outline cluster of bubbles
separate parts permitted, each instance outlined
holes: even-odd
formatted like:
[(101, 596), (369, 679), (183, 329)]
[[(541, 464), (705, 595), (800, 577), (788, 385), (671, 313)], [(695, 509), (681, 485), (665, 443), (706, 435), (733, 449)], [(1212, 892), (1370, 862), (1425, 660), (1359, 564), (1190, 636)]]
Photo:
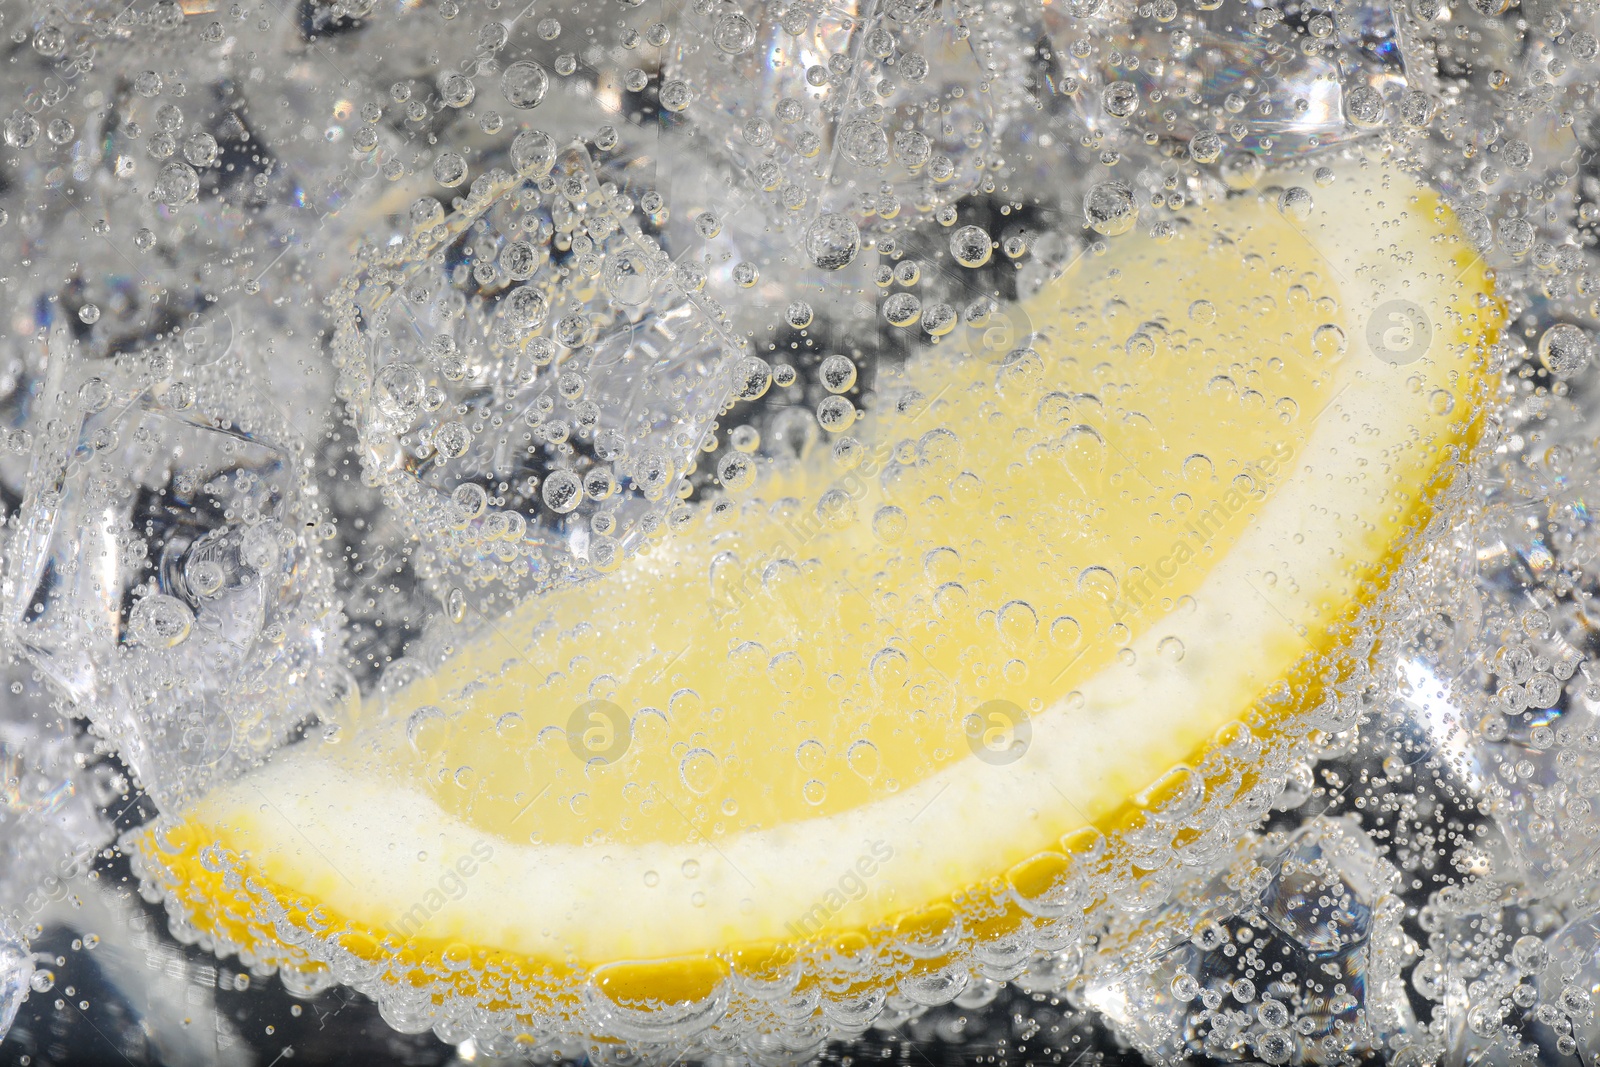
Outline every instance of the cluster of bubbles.
[[(393, 1025), (508, 1053), (533, 1036), (550, 1052), (583, 1052), (594, 1033), (618, 1034), (648, 1054), (742, 1050), (780, 1060), (877, 1027), (954, 1043), (1009, 981), (1062, 1018), (1090, 1010), (1152, 1061), (1201, 1056), (1272, 1063), (1565, 1061), (1600, 1045), (1594, 952), (1600, 692), (1594, 619), (1600, 551), (1585, 494), (1600, 470), (1590, 392), (1600, 284), (1596, 101), (1600, 30), (1591, 10), (1543, 1), (1375, 4), (1096, 0), (1047, 5), (899, 0), (856, 6), (695, 1), (674, 13), (630, 1), (518, 12), (484, 3), (185, 6), (164, 0), (4, 12), (15, 92), (0, 125), (7, 334), (0, 346), (0, 472), (12, 693), (0, 718), (7, 870), (0, 872), (0, 1031), (31, 981), (29, 894), (83, 844), (106, 846), (138, 789), (168, 813), (296, 738), (352, 729), (361, 697), (400, 691), (477, 626), (530, 596), (604, 576), (634, 554), (726, 509), (789, 460), (858, 466), (883, 409), (917, 402), (888, 388), (912, 361), (954, 350), (1025, 377), (1028, 324), (1015, 309), (1070, 262), (1134, 233), (1171, 238), (1195, 200), (1262, 194), (1292, 222), (1310, 217), (1319, 182), (1268, 189), (1274, 165), (1359, 142), (1417, 169), (1450, 200), (1510, 305), (1484, 445), (1348, 658), (1355, 665), (1296, 736), (1231, 735), (1206, 777), (1221, 784), (1153, 814), (1132, 843), (1086, 840), (1050, 888), (1009, 887), (1029, 918), (1018, 934), (931, 970), (839, 955), (817, 963), (834, 988), (737, 989), (651, 1017), (589, 994), (569, 1015), (539, 1018), (419, 993), (262, 900), (287, 945), (282, 958), (205, 932), (175, 909), (174, 933), (249, 962), (308, 996), (336, 980), (373, 993)], [(893, 542), (909, 521), (897, 503), (855, 517), (842, 499), (828, 512)], [(995, 624), (1076, 637), (1024, 603)], [(900, 468), (939, 466), (946, 441), (914, 441)], [(885, 976), (864, 995), (853, 982), (864, 967)]]

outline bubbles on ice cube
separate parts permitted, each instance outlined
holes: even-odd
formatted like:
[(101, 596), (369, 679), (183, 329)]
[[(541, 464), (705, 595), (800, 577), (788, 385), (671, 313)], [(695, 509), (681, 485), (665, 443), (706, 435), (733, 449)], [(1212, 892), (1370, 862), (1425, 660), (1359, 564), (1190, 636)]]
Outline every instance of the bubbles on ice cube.
[[(1068, 91), (1063, 96), (1072, 117), (1108, 148), (1138, 150), (1138, 139), (1168, 137), (1188, 145), (1195, 161), (1209, 163), (1217, 159), (1219, 139), (1270, 158), (1329, 146), (1364, 133), (1370, 113), (1367, 102), (1406, 84), (1403, 32), (1386, 6), (1358, 4), (1338, 18), (1313, 13), (1304, 19), (1285, 19), (1275, 6), (1107, 4), (1087, 12), (1064, 5), (1044, 6), (1042, 20), (1056, 48), (1054, 80)], [(1089, 34), (1110, 34), (1119, 42), (1113, 50), (1092, 47)]]
[[(368, 258), (350, 284), (351, 299), (338, 313), (342, 387), (355, 405), (368, 470), (409, 526), (439, 553), (441, 575), (455, 573), (486, 603), (610, 568), (689, 508), (665, 492), (731, 394), (731, 364), (745, 352), (718, 306), (700, 294), (705, 284), (650, 233), (647, 211), (663, 212), (666, 203), (622, 158), (600, 158), (598, 149), (575, 140), (558, 149), (551, 134), (522, 132), (508, 149), (521, 177), (492, 168), (474, 183), (474, 194), (442, 223), (417, 228), (405, 242)], [(462, 485), (479, 484), (494, 501), (481, 515), (463, 515), (451, 501)], [(586, 494), (583, 486), (597, 477), (607, 492)], [(577, 263), (557, 267), (570, 249)]]
[[(707, 116), (683, 133), (738, 170), (742, 187), (759, 196), (769, 220), (821, 268), (835, 271), (855, 258), (855, 249), (902, 229), (897, 205), (882, 211), (881, 204), (917, 204), (920, 212), (956, 200), (982, 180), (973, 164), (1003, 121), (978, 88), (986, 82), (969, 33), (952, 12), (934, 5), (879, 10), (827, 9), (814, 16), (764, 2), (733, 13), (707, 8), (687, 17), (664, 62), (664, 90), (682, 84), (694, 87)], [(849, 218), (868, 194), (881, 205), (859, 221)]]
[(34, 976), (34, 966), (26, 943), (8, 931), (0, 930), (0, 1040), (8, 1032), (24, 997), (31, 987)]
[[(301, 440), (226, 367), (200, 368), (181, 384), (154, 376), (145, 365), (93, 375), (72, 359), (68, 340), (58, 333), (52, 343), (52, 374), (40, 399), (51, 413), (34, 445), (20, 529), (8, 547), (6, 626), (23, 653), (112, 740), (152, 793), (170, 804), (193, 795), (218, 773), (249, 764), (283, 741), (291, 724), (314, 707), (309, 681), (318, 654), (337, 638), (324, 565), (305, 531), (318, 517), (303, 494)], [(187, 723), (201, 720), (212, 739), (203, 753), (193, 751)]]
[(1093, 958), (1086, 970), (1082, 996), (1108, 1015), (1143, 1054), (1156, 1062), (1205, 1055), (1229, 1059), (1247, 1054), (1272, 1064), (1313, 1062), (1399, 1049), (1420, 1035), (1400, 981), (1401, 950), (1399, 877), (1366, 834), (1350, 820), (1312, 821), (1286, 839), (1250, 839), (1238, 845), (1223, 871), (1185, 887), (1170, 904), (1148, 917), (1113, 918), (1102, 950), (1116, 946), (1129, 964), (1118, 968), (1107, 953)]

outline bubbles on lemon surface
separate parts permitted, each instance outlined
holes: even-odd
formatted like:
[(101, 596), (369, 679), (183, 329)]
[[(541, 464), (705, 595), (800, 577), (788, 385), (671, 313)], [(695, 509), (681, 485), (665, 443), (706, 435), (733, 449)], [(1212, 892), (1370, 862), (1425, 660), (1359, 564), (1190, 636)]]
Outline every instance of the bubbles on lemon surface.
[(679, 764), (679, 776), (684, 786), (692, 793), (704, 796), (714, 789), (721, 777), (720, 763), (714, 753), (704, 748), (695, 748), (684, 755)]
[(1304, 221), (1311, 217), (1314, 205), (1310, 192), (1299, 186), (1293, 186), (1280, 193), (1278, 200), (1278, 209), (1294, 221)]

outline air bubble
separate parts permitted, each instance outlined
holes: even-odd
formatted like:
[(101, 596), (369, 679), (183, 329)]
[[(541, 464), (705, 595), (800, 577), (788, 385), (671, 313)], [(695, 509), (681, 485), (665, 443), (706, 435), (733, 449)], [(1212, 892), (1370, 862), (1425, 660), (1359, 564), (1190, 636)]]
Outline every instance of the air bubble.
[(440, 97), (447, 106), (453, 108), (463, 108), (472, 102), (476, 94), (476, 87), (471, 78), (459, 73), (447, 75), (439, 82)]
[(1552, 957), (1549, 949), (1540, 937), (1531, 934), (1519, 937), (1512, 946), (1511, 958), (1516, 967), (1526, 974), (1540, 974), (1549, 966)]
[(1381, 125), (1383, 121), (1384, 101), (1381, 93), (1377, 89), (1367, 85), (1360, 85), (1348, 91), (1345, 97), (1345, 111), (1351, 123), (1360, 127), (1371, 128)]
[(550, 135), (540, 131), (524, 131), (514, 139), (510, 151), (510, 158), (519, 175), (525, 178), (538, 179), (548, 175), (553, 167), (558, 151), (556, 143)]
[(681, 80), (670, 80), (663, 84), (659, 92), (659, 102), (666, 111), (676, 113), (684, 111), (694, 102), (696, 94), (689, 84)]
[(724, 455), (718, 463), (717, 476), (719, 481), (728, 491), (740, 491), (748, 488), (754, 483), (756, 476), (756, 462), (751, 456), (737, 451)]
[(577, 474), (569, 470), (552, 471), (546, 478), (541, 491), (542, 499), (549, 508), (559, 514), (567, 514), (576, 509), (583, 499), (583, 483)]
[(825, 389), (830, 393), (842, 393), (848, 391), (855, 385), (857, 378), (857, 371), (854, 363), (849, 357), (837, 354), (826, 357), (819, 368), (819, 377)]
[(1409, 126), (1419, 128), (1427, 126), (1431, 120), (1435, 111), (1434, 101), (1428, 94), (1417, 90), (1410, 90), (1402, 96), (1399, 109), (1402, 120)]
[(654, 287), (654, 276), (650, 262), (644, 255), (631, 249), (623, 249), (607, 257), (602, 270), (602, 280), (607, 291), (618, 304), (630, 307), (641, 306), (647, 302)]
[(848, 429), (856, 420), (856, 411), (854, 405), (848, 398), (840, 396), (830, 396), (821, 401), (817, 408), (817, 420), (824, 430), (830, 433), (840, 433)]
[(1539, 340), (1538, 353), (1540, 361), (1553, 376), (1559, 379), (1572, 377), (1587, 366), (1592, 356), (1592, 344), (1587, 334), (1579, 327), (1566, 323), (1559, 323), (1546, 330)]
[(1117, 81), (1108, 86), (1102, 96), (1102, 105), (1108, 114), (1117, 118), (1127, 118), (1137, 111), (1140, 101), (1138, 87), (1131, 82)]
[(681, 759), (679, 766), (680, 779), (686, 788), (697, 795), (703, 796), (711, 792), (720, 778), (720, 767), (717, 758), (710, 750), (703, 748), (694, 748)]
[(807, 228), (805, 242), (807, 254), (813, 264), (822, 269), (831, 271), (840, 270), (854, 261), (861, 247), (861, 237), (859, 229), (853, 221), (844, 215), (829, 212), (819, 215)]
[(468, 521), (480, 517), (487, 507), (488, 497), (487, 491), (479, 484), (470, 482), (459, 485), (452, 493), (452, 499), (463, 519)]
[(1228, 156), (1221, 168), (1222, 177), (1230, 189), (1237, 190), (1250, 189), (1256, 185), (1265, 171), (1265, 165), (1259, 156), (1250, 152), (1237, 152)]
[(150, 594), (136, 602), (129, 614), (129, 632), (131, 637), (141, 645), (157, 649), (167, 649), (175, 647), (187, 639), (194, 621), (193, 613), (180, 599), (164, 594)]
[(547, 318), (549, 309), (548, 301), (542, 292), (531, 286), (522, 286), (513, 290), (503, 301), (505, 319), (520, 330), (533, 330), (543, 325)]
[(390, 364), (379, 371), (375, 379), (374, 398), (380, 412), (387, 417), (407, 425), (416, 415), (420, 409), (426, 384), (420, 372), (410, 364)]
[(160, 170), (154, 188), (155, 198), (162, 203), (173, 206), (185, 204), (196, 199), (199, 189), (199, 177), (193, 167), (186, 163), (178, 161), (169, 161)]
[(717, 19), (712, 32), (713, 41), (722, 52), (731, 55), (738, 55), (748, 50), (755, 44), (756, 30), (754, 23), (744, 13), (735, 11), (724, 14)]
[(521, 111), (536, 108), (544, 99), (548, 91), (549, 79), (543, 67), (531, 60), (521, 60), (508, 65), (502, 73), (500, 81), (501, 91), (508, 103)]
[(38, 54), (50, 58), (61, 55), (65, 49), (67, 41), (66, 34), (59, 26), (52, 24), (46, 24), (37, 31), (33, 38), (33, 47)]
[(1106, 181), (1094, 185), (1084, 197), (1083, 210), (1085, 221), (1097, 233), (1108, 236), (1114, 236), (1126, 233), (1134, 227), (1138, 218), (1138, 207), (1131, 188), (1121, 181)]
[(208, 167), (216, 164), (218, 153), (218, 142), (209, 132), (199, 131), (186, 138), (183, 145), (183, 154), (188, 163), (196, 167)]
[(986, 230), (976, 225), (968, 225), (956, 230), (949, 239), (949, 247), (952, 258), (961, 266), (975, 269), (989, 262), (992, 254), (992, 238)]
[(921, 312), (921, 304), (917, 297), (909, 293), (896, 293), (889, 296), (883, 303), (883, 316), (890, 324), (897, 327), (908, 327), (917, 322)]
[(1295, 186), (1285, 189), (1278, 197), (1278, 209), (1286, 216), (1296, 221), (1306, 221), (1313, 211), (1313, 200), (1309, 191), (1302, 187)]
[(906, 533), (909, 523), (906, 513), (899, 507), (892, 505), (882, 505), (873, 513), (872, 528), (875, 536), (884, 543), (891, 544), (898, 542)]
[(433, 444), (439, 455), (447, 459), (459, 458), (467, 452), (474, 438), (471, 432), (462, 422), (453, 420), (442, 423), (433, 433)]
[(1203, 132), (1194, 136), (1189, 143), (1189, 154), (1197, 162), (1205, 164), (1213, 163), (1221, 157), (1224, 148), (1224, 144), (1220, 136), (1211, 132)]
[(742, 400), (755, 400), (766, 393), (773, 380), (773, 372), (771, 366), (763, 359), (757, 356), (747, 356), (741, 358), (737, 366), (734, 377), (736, 398)]
[(432, 166), (432, 173), (435, 180), (444, 186), (453, 188), (462, 184), (467, 177), (468, 169), (465, 159), (456, 152), (446, 151), (438, 156)]

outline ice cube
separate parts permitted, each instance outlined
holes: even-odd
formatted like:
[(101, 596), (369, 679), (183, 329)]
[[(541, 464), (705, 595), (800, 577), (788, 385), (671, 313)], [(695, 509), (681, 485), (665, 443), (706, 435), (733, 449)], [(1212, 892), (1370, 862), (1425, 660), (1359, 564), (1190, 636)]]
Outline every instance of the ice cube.
[(1081, 987), (1085, 1001), (1106, 1014), (1121, 1035), (1151, 1060), (1164, 1063), (1202, 1054), (1224, 1059), (1254, 1059), (1273, 1064), (1331, 1062), (1341, 1056), (1370, 1054), (1416, 1029), (1399, 977), (1404, 951), (1398, 924), (1404, 908), (1396, 895), (1399, 876), (1353, 819), (1316, 818), (1289, 835), (1250, 836), (1240, 842), (1223, 870), (1184, 883), (1169, 904), (1142, 920), (1114, 915), (1097, 953), (1087, 962)]
[(138, 361), (86, 365), (59, 334), (53, 343), (46, 395), (18, 529), (11, 542), (5, 588), (5, 625), (22, 652), (119, 750), (146, 789), (165, 807), (182, 801), (219, 775), (249, 764), (285, 738), (292, 725), (313, 712), (310, 678), (338, 644), (326, 575), (309, 539), (317, 517), (303, 491), (302, 447), (290, 422), (226, 364), (193, 369), (176, 381)]
[[(1364, 2), (1332, 11), (1301, 10), (1298, 21), (1285, 20), (1280, 10), (1266, 4), (1135, 5), (1124, 0), (1085, 1), (1045, 6), (1043, 18), (1056, 48), (1051, 75), (1082, 125), (1102, 138), (1105, 149), (1134, 148), (1145, 133), (1186, 144), (1200, 134), (1220, 134), (1227, 151), (1279, 158), (1365, 135), (1383, 123), (1407, 84), (1407, 73), (1392, 7)], [(1075, 41), (1108, 36), (1119, 44), (1114, 50), (1073, 48)], [(1375, 117), (1363, 109), (1364, 100), (1377, 108)]]
[(27, 944), (18, 937), (0, 927), (0, 1041), (8, 1033), (22, 999), (28, 990), (33, 971), (33, 965)]
[(0, 925), (26, 937), (50, 904), (62, 898), (67, 882), (91, 867), (97, 852), (114, 838), (113, 821), (134, 804), (128, 782), (113, 762), (100, 758), (82, 727), (59, 714), (48, 690), (26, 663), (14, 662), (0, 669), (0, 680), (10, 692), (0, 706), (0, 863)]
[[(525, 593), (608, 570), (673, 521), (681, 505), (672, 492), (734, 388), (732, 369), (746, 358), (747, 339), (733, 331), (720, 306), (703, 296), (705, 274), (695, 259), (676, 262), (664, 241), (647, 233), (651, 215), (669, 210), (627, 156), (603, 158), (581, 141), (558, 145), (549, 138), (509, 145), (510, 162), (520, 160), (528, 178), (495, 169), (454, 215), (423, 211), (410, 239), (368, 257), (350, 284), (351, 300), (337, 311), (341, 389), (355, 407), (368, 476), (428, 550), (437, 591), (451, 614), (490, 614)], [(576, 271), (551, 266), (568, 248), (577, 254)], [(562, 195), (542, 198), (535, 186), (556, 186)]]
[(759, 201), (765, 215), (785, 230), (790, 246), (798, 247), (812, 224), (825, 212), (857, 212), (870, 234), (893, 234), (911, 219), (978, 189), (984, 177), (981, 161), (1004, 118), (989, 93), (997, 59), (985, 46), (986, 33), (1002, 23), (973, 5), (962, 9), (915, 0), (882, 4), (794, 5), (771, 3), (748, 5), (741, 11), (708, 6), (687, 14), (663, 65), (663, 76), (695, 87), (694, 126), (681, 132), (732, 166), (740, 192)]

